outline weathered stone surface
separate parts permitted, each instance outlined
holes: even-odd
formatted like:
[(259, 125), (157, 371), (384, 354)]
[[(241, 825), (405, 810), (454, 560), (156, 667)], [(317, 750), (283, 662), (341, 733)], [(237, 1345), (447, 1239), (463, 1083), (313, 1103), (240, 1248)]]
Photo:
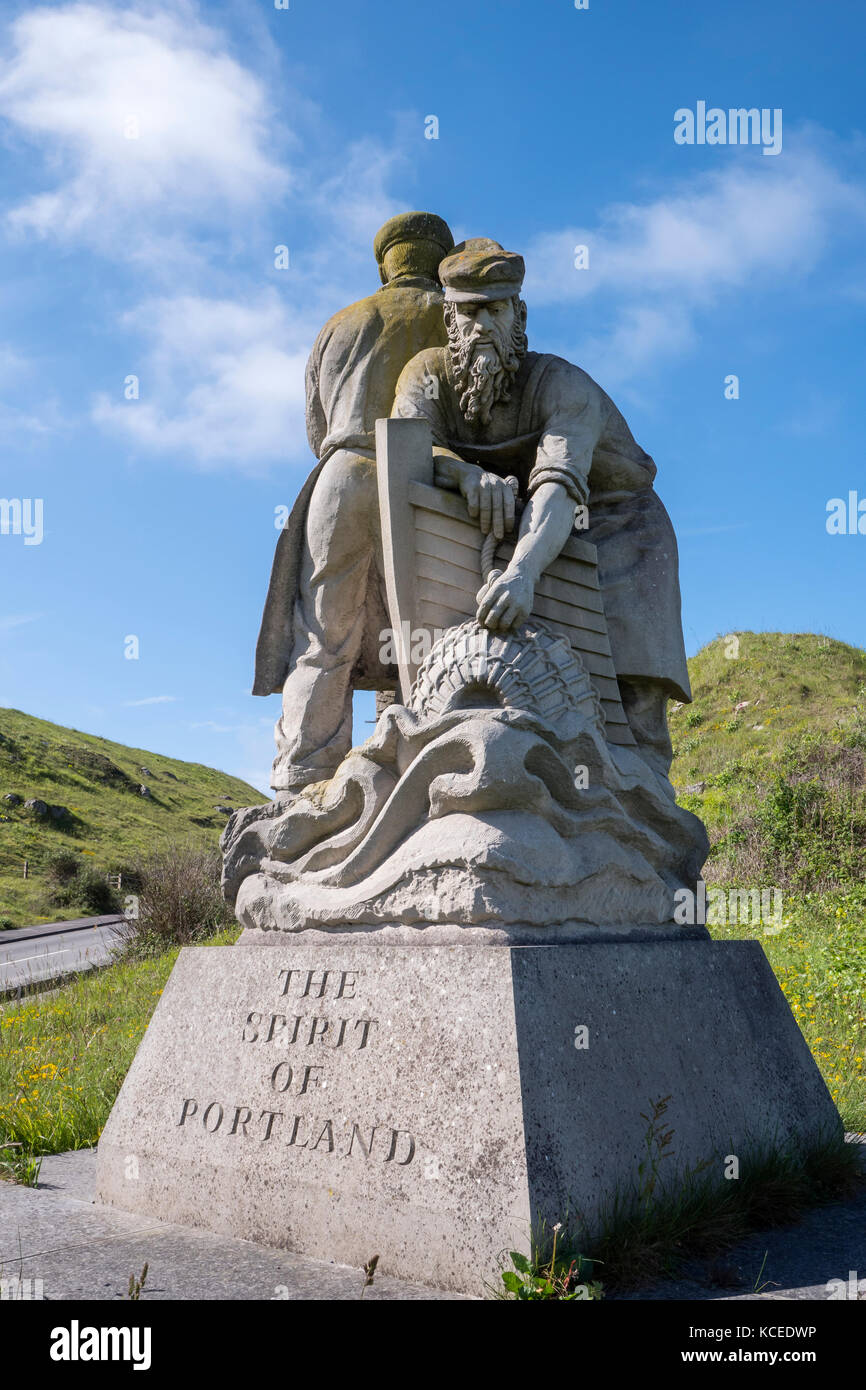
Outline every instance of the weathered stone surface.
[(46, 818), (49, 814), (49, 807), (47, 803), (37, 798), (30, 798), (25, 803), (25, 809), (31, 812), (31, 814), (40, 819)]
[[(558, 357), (528, 353), (522, 258), (486, 237), (465, 241), (438, 265), (445, 301), (439, 304), (448, 344), (421, 346), (391, 383), (399, 346), (385, 332), (382, 303), (363, 305), (347, 362), (342, 324), (325, 330), (307, 369), (308, 424), (323, 463), (291, 513), (293, 568), (275, 566), (258, 652), (257, 694), (283, 688), (272, 785), (293, 800), (280, 810), (246, 808), (232, 817), (223, 838), (226, 896), (248, 929), (293, 931), (346, 924), (529, 925), (663, 926), (672, 920), (676, 893), (693, 892), (709, 845), (701, 822), (678, 806), (668, 776), (672, 754), (665, 709), (672, 693), (689, 699), (673, 531), (652, 486), (655, 468), (612, 403), (582, 370)], [(397, 704), (378, 703), (376, 732), (361, 751), (350, 749), (352, 681), (373, 681), (379, 690), (399, 689)], [(331, 420), (361, 408), (367, 430), (345, 439)], [(369, 329), (375, 349), (365, 370), (360, 340)], [(385, 379), (394, 399), (381, 411)]]
[(22, 804), (22, 798), (20, 795), (13, 793), (8, 793), (3, 798), (5, 802), (14, 807)]
[(668, 1096), (673, 1155), (661, 1167), (666, 1183), (701, 1161), (734, 1154), (746, 1162), (750, 1141), (807, 1141), (839, 1125), (834, 1107), (758, 943), (679, 941), (538, 947), (380, 947), (354, 935), (323, 944), (307, 934), (269, 946), (185, 949), (180, 957), (99, 1143), (98, 1198), (129, 1210), (359, 1266), (377, 1252), (383, 1273), (477, 1294), (495, 1274), (500, 1250), (527, 1247), (533, 1222), (579, 1211), (590, 1224), (611, 1193), (636, 1181), (649, 1102)]
[[(397, 380), (405, 364), (421, 349), (446, 342), (442, 294), (436, 267), (453, 245), (452, 233), (442, 219), (427, 212), (409, 212), (390, 219), (378, 232), (373, 246), (382, 287), (332, 316), (317, 336), (306, 368), (306, 418), (309, 443), (317, 462), (280, 534), (257, 649), (254, 694), (283, 691), (283, 714), (276, 731), (278, 754), (271, 781), (275, 789), (289, 790), (331, 773), (351, 744), (351, 682), (372, 675), (380, 688), (393, 688), (395, 672), (383, 667), (377, 652), (380, 630), (387, 625), (376, 578), (375, 534), (378, 527), (373, 438), (376, 420), (390, 415)], [(296, 629), (296, 601), (304, 606)], [(333, 653), (342, 646), (344, 658), (334, 662)]]
[(447, 629), (419, 667), (408, 707), (396, 703), (383, 710), (371, 739), (347, 757), (330, 782), (309, 787), (282, 808), (246, 809), (232, 818), (223, 837), (225, 892), (245, 927), (268, 931), (383, 924), (423, 927), (479, 928), (507, 940), (514, 925), (549, 931), (570, 922), (612, 927), (671, 924), (677, 890), (693, 892), (709, 846), (701, 821), (677, 805), (668, 779), (650, 770), (636, 747), (609, 742), (600, 698), (582, 661), (564, 637), (539, 624), (497, 635), (472, 620)]
[[(272, 787), (290, 793), (332, 777), (351, 748), (351, 685), (390, 690), (399, 676), (401, 702), (409, 704), (412, 660), (395, 659), (385, 639), (408, 617), (411, 634), (451, 626), (470, 615), (495, 632), (515, 630), (532, 617), (563, 623), (577, 649), (591, 653), (591, 669), (609, 703), (609, 737), (639, 746), (651, 767), (666, 777), (672, 756), (664, 712), (670, 695), (691, 698), (681, 627), (676, 545), (669, 518), (653, 489), (656, 466), (634, 439), (621, 413), (583, 370), (559, 357), (528, 351), (523, 258), (488, 238), (472, 238), (454, 249), (447, 226), (428, 214), (409, 213), (383, 228), (390, 250), (379, 261), (383, 290), (334, 316), (318, 337), (307, 367), (307, 421), (310, 444), (320, 463), (305, 485), (280, 536), (258, 645), (254, 694), (283, 693)], [(460, 505), (454, 530), (437, 505), (421, 551), (412, 527), (406, 458), (392, 459), (393, 494), (382, 504), (384, 438), (406, 439), (420, 426), (427, 427), (428, 492)], [(490, 562), (476, 585), (469, 532), (477, 532)]]
[[(5, 1300), (22, 1297), (6, 1281), (24, 1280), (24, 1297), (39, 1286), (25, 1281), (42, 1281), (45, 1298), (55, 1302), (127, 1300), (130, 1273), (139, 1274), (145, 1262), (150, 1266), (144, 1301), (177, 1301), (188, 1305), (204, 1301), (358, 1301), (364, 1278), (361, 1270), (195, 1229), (168, 1224), (93, 1203), (96, 1151), (79, 1150), (43, 1158), (37, 1189), (6, 1181), (0, 1183), (0, 1260)], [(378, 1273), (373, 1285), (364, 1291), (364, 1300), (459, 1300), (461, 1295), (408, 1284)], [(4, 1384), (14, 1385), (19, 1378), (6, 1343)], [(22, 1356), (28, 1353), (27, 1339), (21, 1339)]]

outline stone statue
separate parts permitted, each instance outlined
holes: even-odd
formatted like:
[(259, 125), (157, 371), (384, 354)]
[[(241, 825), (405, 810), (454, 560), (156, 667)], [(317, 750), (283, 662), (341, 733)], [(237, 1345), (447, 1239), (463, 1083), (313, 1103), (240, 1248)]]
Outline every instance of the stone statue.
[[(691, 699), (681, 627), (676, 544), (670, 521), (652, 486), (656, 470), (613, 403), (583, 370), (558, 357), (527, 351), (523, 258), (484, 237), (453, 246), (444, 222), (415, 212), (387, 223), (375, 241), (385, 288), (331, 320), (318, 339), (308, 369), (308, 434), (320, 459), (280, 539), (257, 655), (257, 693), (283, 692), (274, 771), (275, 803), (236, 813), (225, 832), (225, 891), (249, 930), (337, 929), (347, 922), (383, 931), (435, 927), (441, 940), (470, 925), (494, 940), (541, 928), (566, 938), (588, 925), (628, 932), (670, 928), (677, 889), (693, 889), (708, 847), (702, 824), (677, 805), (668, 775), (672, 755), (665, 714), (668, 697)], [(357, 686), (399, 692), (363, 748), (351, 750), (351, 692)]]
[(465, 243), (439, 267), (444, 290), (448, 345), (420, 352), (404, 370), (397, 385), (394, 416), (427, 418), (432, 426), (437, 486), (461, 491), (483, 531), (510, 529), (514, 515), (512, 495), (502, 476), (516, 471), (521, 491), (528, 499), (513, 560), (479, 598), (478, 621), (497, 630), (518, 627), (531, 613), (535, 585), (570, 536), (577, 507), (588, 506), (589, 527), (580, 533), (598, 548), (598, 573), (617, 678), (631, 729), (644, 757), (666, 777), (672, 757), (664, 710), (668, 696), (687, 703), (691, 696), (681, 625), (676, 540), (667, 514), (652, 486), (657, 467), (637, 444), (617, 407), (584, 371), (560, 358), (527, 351), (525, 304), (520, 298), (525, 262), (486, 238)]
[(446, 342), (437, 265), (454, 245), (450, 230), (441, 217), (415, 211), (390, 218), (375, 236), (374, 250), (383, 284), (378, 292), (338, 312), (321, 330), (309, 359), (306, 376), (308, 438), (318, 462), (301, 491), (278, 543), (257, 651), (253, 694), (283, 693), (283, 711), (275, 732), (278, 751), (271, 783), (279, 795), (331, 776), (351, 747), (352, 688), (394, 688), (394, 671), (381, 671), (377, 659), (380, 631), (387, 623), (382, 584), (373, 432), (376, 419), (390, 414), (397, 380), (405, 364), (420, 350)]
[[(613, 1205), (646, 1213), (646, 1104), (666, 1111), (675, 1140), (654, 1195), (675, 1194), (699, 1172), (729, 1189), (727, 1159), (778, 1150), (809, 1174), (842, 1124), (758, 940), (713, 941), (698, 917), (675, 912), (695, 891), (708, 846), (701, 821), (678, 805), (670, 782), (665, 700), (690, 697), (680, 625), (676, 546), (669, 520), (652, 487), (655, 468), (608, 397), (582, 370), (557, 357), (527, 351), (522, 258), (483, 238), (453, 247), (445, 223), (422, 212), (390, 221), (375, 239), (384, 289), (332, 319), (316, 342), (308, 373), (308, 432), (319, 461), (280, 540), (258, 651), (257, 691), (283, 691), (273, 802), (233, 813), (224, 832), (224, 891), (245, 929), (233, 946), (184, 947), (99, 1142), (97, 1197), (147, 1218), (189, 1224), (359, 1267), (377, 1250), (388, 1274), (480, 1295), (501, 1278), (501, 1251), (533, 1252), (539, 1233), (567, 1222), (589, 1242)], [(351, 749), (351, 689), (359, 684), (394, 693), (367, 741)]]

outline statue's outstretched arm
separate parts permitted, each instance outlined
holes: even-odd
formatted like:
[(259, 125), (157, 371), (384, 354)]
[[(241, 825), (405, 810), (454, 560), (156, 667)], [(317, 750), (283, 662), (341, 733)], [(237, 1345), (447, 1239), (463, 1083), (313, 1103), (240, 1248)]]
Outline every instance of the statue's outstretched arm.
[(477, 620), (489, 628), (506, 630), (524, 623), (532, 610), (536, 585), (544, 572), (561, 552), (572, 530), (574, 519), (574, 501), (565, 487), (552, 481), (543, 483), (534, 490), (524, 510), (521, 522), (519, 538), (510, 562), (504, 572), (493, 570), (478, 596)]

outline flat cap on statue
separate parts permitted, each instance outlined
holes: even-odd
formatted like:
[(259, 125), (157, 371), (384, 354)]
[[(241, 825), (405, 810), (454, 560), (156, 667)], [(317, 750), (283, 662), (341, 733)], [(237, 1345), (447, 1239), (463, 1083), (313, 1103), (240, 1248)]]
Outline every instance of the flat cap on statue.
[(475, 238), (460, 243), (440, 265), (439, 274), (448, 301), (487, 301), (513, 297), (520, 292), (525, 274), (525, 264), (522, 256), (504, 250), (498, 242), (488, 238)]
[(374, 240), (374, 254), (380, 266), (388, 249), (397, 243), (418, 240), (427, 240), (439, 245), (444, 255), (448, 254), (454, 246), (453, 237), (447, 224), (443, 219), (432, 213), (420, 211), (411, 211), (398, 214), (390, 219), (379, 229)]

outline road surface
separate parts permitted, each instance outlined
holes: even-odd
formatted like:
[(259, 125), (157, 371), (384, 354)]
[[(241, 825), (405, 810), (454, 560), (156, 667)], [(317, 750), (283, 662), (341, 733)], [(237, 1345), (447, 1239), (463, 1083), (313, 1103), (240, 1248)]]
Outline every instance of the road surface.
[(54, 979), (66, 974), (83, 971), (106, 962), (110, 956), (110, 949), (116, 940), (115, 925), (124, 919), (115, 915), (51, 924), (47, 926), (13, 929), (0, 933), (0, 995), (22, 986)]

